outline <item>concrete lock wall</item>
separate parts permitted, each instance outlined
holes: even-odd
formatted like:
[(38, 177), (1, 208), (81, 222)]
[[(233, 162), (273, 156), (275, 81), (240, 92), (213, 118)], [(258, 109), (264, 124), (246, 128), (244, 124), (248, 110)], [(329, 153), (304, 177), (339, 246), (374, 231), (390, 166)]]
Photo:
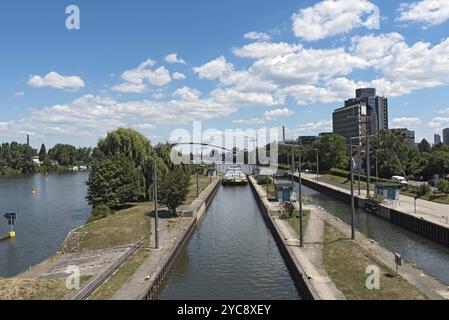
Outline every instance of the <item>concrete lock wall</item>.
[[(427, 221), (397, 210), (386, 207), (379, 203), (376, 210), (373, 214), (403, 228), (443, 245), (449, 246), (449, 229), (443, 226)], [(302, 179), (302, 184), (315, 190), (339, 200), (343, 201), (349, 204), (351, 203), (351, 198), (349, 194), (342, 192), (306, 179)], [(363, 208), (365, 207), (365, 200), (355, 197), (355, 203), (356, 207)], [(295, 181), (299, 181), (299, 177), (295, 177)]]
[(268, 227), (273, 235), (281, 254), (300, 294), (303, 299), (308, 300), (320, 300), (311, 283), (305, 275), (305, 273), (303, 269), (295, 258), (291, 248), (287, 246), (280, 231), (277, 226), (273, 221), (268, 208), (264, 201), (255, 188), (253, 180), (249, 178), (249, 183), (258, 204), (259, 208)]
[(160, 263), (156, 271), (141, 293), (138, 297), (138, 300), (152, 300), (157, 298), (162, 283), (165, 277), (168, 273), (179, 252), (183, 249), (198, 223), (203, 218), (206, 211), (220, 187), (220, 178), (215, 178), (212, 182), (188, 208), (183, 214), (184, 217), (193, 217), (187, 228), (183, 234), (181, 239), (171, 248), (169, 252)]

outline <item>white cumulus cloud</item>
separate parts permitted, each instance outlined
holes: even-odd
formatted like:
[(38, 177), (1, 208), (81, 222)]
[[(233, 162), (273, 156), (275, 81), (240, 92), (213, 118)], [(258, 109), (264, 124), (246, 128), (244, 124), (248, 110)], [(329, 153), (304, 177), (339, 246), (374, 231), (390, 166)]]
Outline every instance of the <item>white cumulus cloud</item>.
[(311, 7), (300, 9), (297, 13), (292, 16), (293, 26), (293, 30), (296, 36), (309, 41), (313, 41), (322, 39), (340, 34), (346, 33), (358, 27), (365, 27), (369, 29), (374, 29), (379, 27), (379, 10), (374, 4), (366, 0), (326, 0), (319, 2)]
[(445, 0), (422, 0), (420, 1), (416, 1), (412, 3), (402, 3), (400, 7), (400, 15), (397, 19), (397, 21), (414, 21), (424, 23), (425, 27), (430, 26), (437, 25), (442, 23), (449, 19), (449, 1)]
[(267, 34), (262, 32), (258, 32), (253, 31), (246, 33), (244, 36), (244, 38), (249, 40), (266, 42), (270, 40), (271, 40), (271, 36), (270, 36)]
[(186, 64), (186, 61), (183, 59), (178, 57), (178, 54), (174, 53), (167, 55), (164, 60), (168, 63), (171, 64)]
[(78, 76), (64, 76), (60, 75), (56, 72), (53, 71), (42, 77), (38, 75), (31, 75), (27, 83), (31, 86), (36, 87), (50, 87), (58, 89), (63, 89), (76, 90), (84, 87), (85, 85), (84, 81)]

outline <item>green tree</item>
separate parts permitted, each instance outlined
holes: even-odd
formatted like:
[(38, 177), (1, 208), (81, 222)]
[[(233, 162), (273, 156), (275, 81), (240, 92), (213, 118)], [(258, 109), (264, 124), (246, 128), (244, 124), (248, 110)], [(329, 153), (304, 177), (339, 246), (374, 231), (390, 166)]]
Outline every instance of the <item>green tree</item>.
[(449, 193), (449, 181), (442, 179), (441, 178), (438, 182), (437, 187), (439, 192), (444, 193), (446, 195), (448, 195)]
[(87, 200), (95, 207), (101, 204), (108, 206), (110, 208), (115, 208), (129, 202), (138, 200), (142, 193), (138, 169), (135, 168), (134, 164), (130, 159), (123, 155), (117, 155), (94, 160), (93, 164), (87, 184), (88, 190)]
[(161, 203), (165, 205), (176, 215), (176, 209), (186, 200), (189, 190), (190, 181), (190, 177), (181, 170), (179, 169), (172, 171), (168, 172), (163, 179), (158, 185), (158, 196)]
[(418, 188), (417, 193), (417, 197), (419, 198), (424, 196), (430, 193), (430, 189), (429, 185), (425, 183), (426, 184), (421, 184)]
[(347, 169), (349, 165), (349, 155), (347, 143), (347, 139), (341, 135), (335, 134), (324, 135), (319, 141), (314, 142), (313, 146), (319, 150), (319, 162), (321, 171), (328, 171), (332, 168)]
[(429, 142), (425, 139), (424, 139), (418, 144), (418, 148), (420, 152), (424, 152), (429, 153), (431, 152), (431, 146)]
[(373, 140), (373, 149), (377, 151), (379, 172), (379, 176), (383, 178), (390, 178), (395, 175), (405, 175), (406, 164), (407, 160), (407, 146), (405, 143), (405, 135), (399, 132), (393, 132), (384, 130), (379, 133), (378, 137)]
[(66, 166), (75, 164), (77, 154), (77, 150), (75, 146), (66, 144), (56, 144), (55, 146), (48, 151), (51, 160), (57, 161), (59, 165)]
[(135, 130), (128, 128), (119, 128), (107, 134), (106, 138), (100, 140), (97, 146), (98, 150), (94, 152), (95, 155), (114, 156), (122, 155), (131, 160), (134, 166), (139, 171), (138, 178), (142, 186), (142, 195), (148, 200), (152, 192), (153, 162), (153, 152), (149, 140), (144, 136)]
[(47, 153), (46, 149), (45, 144), (42, 144), (42, 145), (39, 152), (39, 161), (43, 162), (45, 159), (47, 155)]

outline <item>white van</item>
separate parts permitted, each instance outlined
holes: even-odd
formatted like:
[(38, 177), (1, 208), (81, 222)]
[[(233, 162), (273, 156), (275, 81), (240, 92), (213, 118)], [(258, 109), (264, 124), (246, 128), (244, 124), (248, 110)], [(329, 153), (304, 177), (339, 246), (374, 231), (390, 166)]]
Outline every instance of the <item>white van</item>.
[(408, 182), (405, 177), (401, 176), (394, 176), (390, 179), (393, 181), (401, 184), (402, 185), (407, 186), (408, 184)]

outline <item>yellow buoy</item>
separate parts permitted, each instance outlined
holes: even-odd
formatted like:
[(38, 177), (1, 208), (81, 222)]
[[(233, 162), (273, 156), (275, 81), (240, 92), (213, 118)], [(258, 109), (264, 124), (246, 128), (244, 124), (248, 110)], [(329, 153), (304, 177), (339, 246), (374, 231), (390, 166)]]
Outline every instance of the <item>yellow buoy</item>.
[(10, 231), (9, 234), (10, 239), (11, 238), (15, 238), (16, 236), (16, 232), (14, 231)]

